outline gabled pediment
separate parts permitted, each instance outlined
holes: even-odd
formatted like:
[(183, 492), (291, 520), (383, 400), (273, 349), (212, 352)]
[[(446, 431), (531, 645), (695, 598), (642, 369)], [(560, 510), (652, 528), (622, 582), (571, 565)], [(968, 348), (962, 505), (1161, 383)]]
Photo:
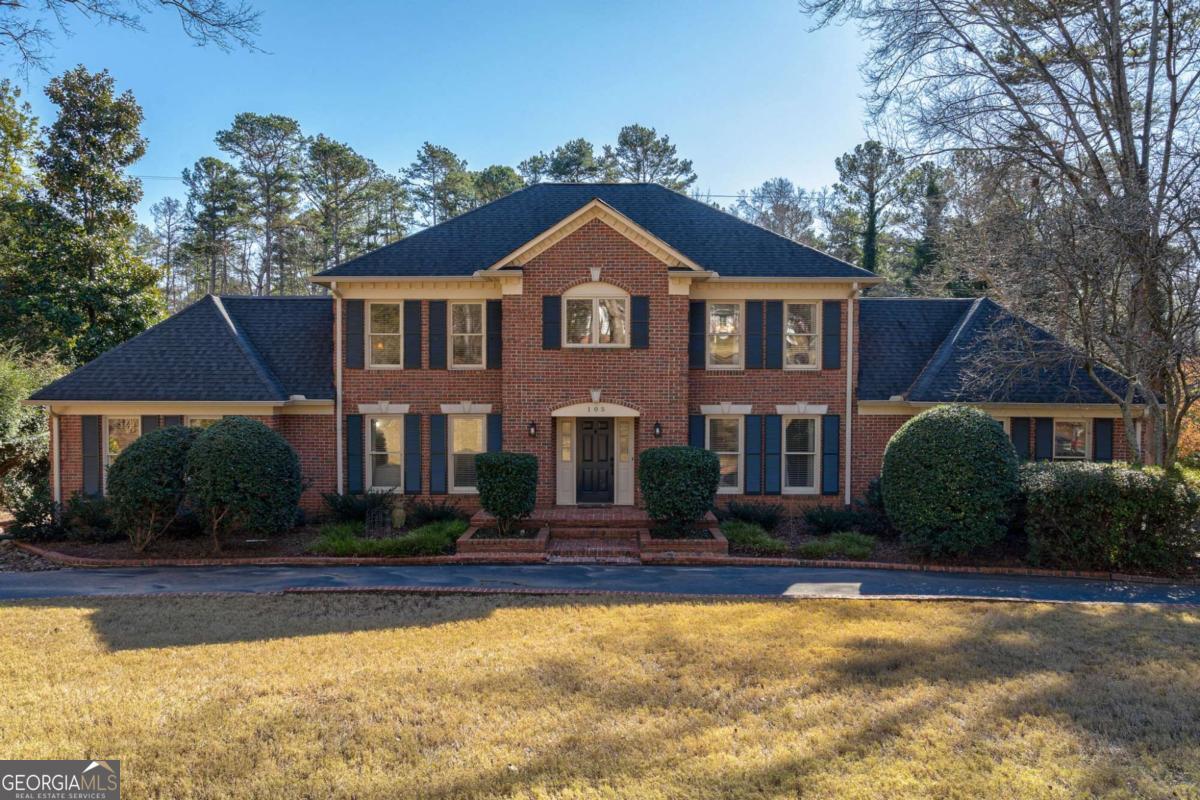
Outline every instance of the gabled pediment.
[(558, 243), (594, 220), (600, 221), (670, 267), (680, 267), (697, 271), (705, 271), (702, 267), (664, 241), (637, 224), (597, 197), (489, 267), (486, 271), (494, 271), (509, 267), (523, 266)]

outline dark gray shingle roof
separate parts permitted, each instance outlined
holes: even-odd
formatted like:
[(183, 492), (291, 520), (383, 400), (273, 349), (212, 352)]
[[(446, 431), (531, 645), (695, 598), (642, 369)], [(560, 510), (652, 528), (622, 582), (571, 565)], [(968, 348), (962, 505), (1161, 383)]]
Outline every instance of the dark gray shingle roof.
[[(915, 402), (975, 402), (1107, 404), (1113, 401), (1086, 373), (1080, 361), (1057, 338), (988, 299), (864, 298), (860, 305), (859, 400), (887, 400), (898, 395)], [(1031, 358), (1027, 368), (1003, 381), (978, 374), (975, 364), (1005, 336), (1045, 358)], [(1107, 370), (1100, 370), (1109, 386), (1120, 387), (1120, 381)]]
[(33, 394), (32, 401), (281, 401), (297, 393), (312, 399), (332, 399), (332, 304), (327, 297), (288, 298), (206, 297)]
[(601, 200), (701, 266), (725, 277), (875, 278), (872, 273), (758, 227), (712, 207), (655, 184), (538, 184), (511, 194), (472, 211), (320, 273), (324, 276), (407, 276), (468, 275), (491, 266), (596, 198)]

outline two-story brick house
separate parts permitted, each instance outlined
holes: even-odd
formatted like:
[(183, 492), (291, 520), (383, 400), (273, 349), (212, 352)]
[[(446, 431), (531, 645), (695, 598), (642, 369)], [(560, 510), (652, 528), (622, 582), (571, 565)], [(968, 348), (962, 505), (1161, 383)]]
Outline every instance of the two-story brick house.
[(1022, 456), (1042, 458), (1123, 458), (1126, 450), (1120, 413), (1095, 383), (1064, 366), (1037, 368), (1001, 388), (981, 389), (966, 378), (986, 339), (997, 325), (1018, 326), (1049, 348), (1060, 344), (990, 301), (862, 298), (877, 276), (656, 185), (540, 184), (316, 275), (329, 296), (296, 298), (207, 297), (34, 395), (51, 414), (53, 488), (60, 501), (77, 492), (102, 493), (107, 463), (136, 436), (162, 424), (204, 425), (229, 413), (254, 416), (280, 431), (299, 452), (308, 486), (302, 504), (319, 512), (321, 492), (395, 489), (412, 495), (455, 495), (474, 506), (474, 453), (497, 449), (531, 452), (540, 460), (540, 505), (638, 504), (638, 455), (648, 447), (688, 443), (716, 451), (721, 461), (721, 494), (794, 504), (849, 503), (879, 471), (885, 442), (904, 420), (932, 404), (956, 400), (976, 403), (1004, 422)]

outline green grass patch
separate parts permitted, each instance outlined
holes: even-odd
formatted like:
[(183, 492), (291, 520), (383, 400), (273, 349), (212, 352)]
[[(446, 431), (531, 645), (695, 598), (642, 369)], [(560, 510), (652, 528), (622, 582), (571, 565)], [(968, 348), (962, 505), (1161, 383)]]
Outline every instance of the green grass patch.
[(453, 552), (455, 541), (467, 529), (467, 522), (459, 519), (430, 523), (398, 536), (376, 539), (362, 537), (363, 524), (359, 522), (345, 522), (331, 523), (322, 527), (318, 539), (308, 547), (310, 553), (321, 555), (349, 557), (396, 557), (442, 555)]
[(721, 529), (731, 547), (735, 550), (747, 552), (758, 555), (783, 555), (789, 547), (786, 542), (771, 536), (758, 524), (735, 519), (730, 519), (721, 524)]
[(842, 531), (831, 534), (827, 537), (803, 543), (799, 546), (798, 551), (802, 558), (817, 559), (838, 556), (853, 559), (866, 559), (873, 553), (876, 543), (876, 537), (869, 535), (851, 531)]

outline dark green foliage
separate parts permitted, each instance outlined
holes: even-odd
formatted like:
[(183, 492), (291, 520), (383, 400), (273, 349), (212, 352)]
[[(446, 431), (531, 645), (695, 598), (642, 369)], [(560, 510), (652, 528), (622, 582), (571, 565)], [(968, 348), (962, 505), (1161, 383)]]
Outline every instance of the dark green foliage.
[(494, 517), (501, 536), (505, 536), (516, 522), (529, 516), (535, 508), (538, 471), (537, 458), (533, 454), (498, 452), (476, 454), (477, 486), (482, 508)]
[(401, 557), (441, 555), (453, 552), (456, 539), (467, 529), (467, 523), (459, 518), (430, 523), (400, 536), (377, 539), (362, 537), (363, 525), (355, 522), (332, 523), (323, 527), (320, 536), (308, 549), (313, 554), (347, 557)]
[(89, 542), (111, 542), (121, 538), (121, 533), (114, 526), (108, 500), (103, 497), (93, 497), (78, 493), (70, 498), (62, 512), (63, 523), (66, 529), (67, 537), (74, 540)]
[(897, 533), (888, 520), (883, 502), (881, 480), (877, 477), (871, 480), (863, 497), (855, 500), (853, 507), (855, 519), (850, 527), (863, 533), (882, 537), (893, 538)]
[(757, 525), (769, 532), (776, 528), (784, 516), (784, 507), (779, 504), (761, 504), (734, 500), (729, 502), (728, 506), (721, 512), (724, 518), (745, 522)]
[(665, 527), (686, 528), (704, 516), (712, 506), (720, 478), (719, 460), (715, 454), (707, 450), (690, 447), (669, 446), (648, 449), (642, 453), (639, 474), (639, 480), (647, 514)]
[(381, 508), (390, 507), (396, 497), (393, 491), (386, 492), (356, 492), (340, 494), (334, 493), (323, 493), (322, 498), (336, 519), (344, 521), (365, 521), (370, 512)]
[(302, 488), (299, 457), (283, 437), (260, 422), (241, 416), (228, 416), (206, 429), (197, 437), (188, 455), (186, 470), (189, 503), (203, 519), (211, 537), (214, 551), (220, 551), (220, 538), (223, 533), (236, 529), (259, 534), (272, 534), (289, 528), (297, 521), (299, 500)]
[(11, 472), (3, 478), (5, 503), (14, 520), (7, 530), (16, 538), (29, 541), (37, 541), (63, 538), (64, 531), (56, 518), (56, 510), (49, 482), (47, 464), (41, 471), (26, 469)]
[(721, 524), (721, 529), (733, 551), (747, 553), (755, 555), (781, 555), (787, 552), (788, 546), (786, 542), (771, 536), (760, 525), (740, 519), (731, 519)]
[(803, 514), (803, 518), (807, 526), (817, 534), (827, 534), (837, 531), (852, 529), (859, 520), (859, 516), (853, 511), (844, 508), (831, 506), (819, 506), (806, 510)]
[(409, 528), (418, 528), (436, 522), (455, 521), (459, 520), (466, 521), (467, 515), (449, 499), (444, 499), (439, 501), (427, 500), (417, 500), (409, 505), (405, 522)]
[(1025, 508), (1025, 526), (1029, 542), (1029, 558), (1034, 564), (1073, 569), (1174, 571), (1190, 563), (1200, 548), (1200, 534), (1195, 527), (1200, 510), (1200, 492), (1177, 477), (1148, 469), (1134, 469), (1108, 463), (1032, 463), (1021, 467), (1021, 485)]
[(882, 492), (888, 518), (900, 532), (905, 544), (921, 554), (937, 557), (967, 555), (995, 545), (1005, 536), (1018, 491), (1018, 462), (1013, 446), (1000, 424), (978, 409), (952, 404), (925, 411), (905, 423), (890, 440), (883, 455)]
[(135, 551), (141, 552), (163, 534), (175, 518), (185, 495), (185, 469), (188, 452), (198, 433), (196, 429), (179, 426), (172, 426), (152, 431), (138, 438), (120, 453), (109, 469), (107, 480), (107, 494), (113, 519), (117, 528), (129, 537)]
[(806, 542), (800, 545), (798, 552), (802, 558), (817, 559), (835, 556), (858, 560), (862, 560), (868, 558), (874, 550), (876, 542), (875, 537), (862, 533), (850, 531), (840, 531), (832, 534), (826, 538)]

